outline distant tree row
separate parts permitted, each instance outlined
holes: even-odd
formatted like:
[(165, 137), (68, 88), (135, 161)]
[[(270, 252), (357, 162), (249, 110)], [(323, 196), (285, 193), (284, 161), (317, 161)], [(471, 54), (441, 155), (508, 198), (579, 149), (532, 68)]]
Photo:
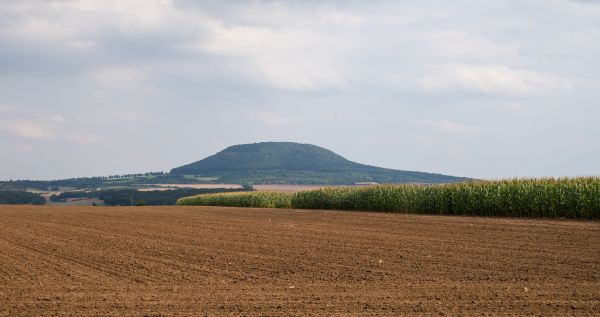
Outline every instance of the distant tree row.
[(149, 172), (147, 173), (128, 174), (118, 175), (112, 175), (104, 177), (100, 177), (103, 179), (115, 179), (132, 178), (141, 177), (158, 176), (166, 174), (163, 172)]
[(99, 192), (98, 198), (104, 201), (104, 205), (119, 205), (123, 206), (136, 205), (174, 205), (178, 198), (208, 193), (231, 192), (243, 191), (243, 189), (218, 189), (220, 188), (206, 189), (181, 188), (172, 190), (150, 191), (126, 190), (107, 190)]
[[(169, 178), (169, 174), (162, 172), (150, 172), (146, 173), (130, 174), (90, 177), (84, 177), (67, 179), (51, 180), (18, 180), (0, 181), (0, 190), (7, 190), (24, 191), (30, 188), (45, 190), (58, 191), (60, 187), (71, 187), (79, 189), (94, 189), (110, 185), (111, 181), (120, 180), (130, 180), (131, 183), (138, 183), (140, 184), (158, 181), (163, 178)], [(156, 178), (150, 178), (150, 176), (154, 176)]]
[(18, 191), (0, 191), (0, 204), (25, 204), (42, 205), (46, 203), (45, 199), (38, 194), (28, 192)]
[(62, 193), (58, 195), (54, 194), (50, 196), (50, 201), (53, 202), (65, 202), (68, 200), (66, 199), (75, 198), (98, 198), (98, 192), (74, 191), (76, 192), (68, 192)]
[(123, 206), (136, 205), (174, 205), (177, 199), (184, 197), (208, 193), (247, 191), (252, 189), (247, 188), (243, 189), (209, 188), (204, 189), (184, 188), (168, 190), (142, 191), (134, 189), (116, 189), (96, 191), (83, 191), (65, 192), (58, 195), (52, 195), (49, 200), (55, 203), (65, 202), (69, 199), (76, 198), (94, 198), (103, 200), (105, 205), (110, 205), (115, 206), (119, 205)]

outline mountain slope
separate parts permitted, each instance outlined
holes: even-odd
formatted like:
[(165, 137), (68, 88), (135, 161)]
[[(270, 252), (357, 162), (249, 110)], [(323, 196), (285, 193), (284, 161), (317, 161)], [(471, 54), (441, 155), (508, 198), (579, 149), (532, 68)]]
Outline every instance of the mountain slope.
[(171, 174), (178, 175), (194, 175), (208, 177), (218, 177), (220, 182), (280, 183), (297, 184), (353, 184), (359, 182), (400, 183), (410, 182), (419, 183), (441, 183), (462, 181), (466, 178), (420, 172), (393, 170), (365, 165), (350, 161), (339, 155), (327, 149), (313, 145), (288, 142), (266, 142), (262, 143), (248, 144), (231, 146), (216, 154), (196, 162), (172, 169)]

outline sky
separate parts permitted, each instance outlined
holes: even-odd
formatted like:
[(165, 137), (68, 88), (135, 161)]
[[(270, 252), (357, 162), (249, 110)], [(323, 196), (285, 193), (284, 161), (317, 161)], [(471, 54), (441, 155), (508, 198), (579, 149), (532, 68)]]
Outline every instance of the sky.
[(0, 2), (0, 179), (47, 179), (163, 171), (204, 158), (231, 145), (267, 141), (292, 141), (323, 146), (353, 161), (383, 167), (483, 178), (600, 175), (600, 1), (547, 0), (365, 1), (233, 1), (149, 0), (21, 0)]

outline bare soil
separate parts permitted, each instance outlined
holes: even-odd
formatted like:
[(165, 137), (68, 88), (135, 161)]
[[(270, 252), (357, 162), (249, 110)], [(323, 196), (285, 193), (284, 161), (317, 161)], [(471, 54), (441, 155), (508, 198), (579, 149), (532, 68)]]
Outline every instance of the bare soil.
[(140, 207), (0, 206), (0, 316), (75, 315), (119, 316), (124, 315), (166, 316), (177, 315), (266, 315), (271, 316), (308, 315), (453, 315), (544, 315), (597, 315), (600, 310), (600, 222), (429, 216), (344, 212), (198, 207)]

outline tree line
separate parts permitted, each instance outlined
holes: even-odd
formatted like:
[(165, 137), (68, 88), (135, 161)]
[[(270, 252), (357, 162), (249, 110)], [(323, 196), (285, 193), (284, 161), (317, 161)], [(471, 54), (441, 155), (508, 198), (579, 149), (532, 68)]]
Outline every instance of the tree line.
[(49, 200), (56, 203), (67, 202), (67, 199), (78, 198), (94, 198), (102, 200), (105, 205), (114, 206), (127, 206), (134, 205), (138, 206), (145, 205), (174, 205), (179, 198), (201, 194), (214, 193), (231, 192), (248, 191), (252, 189), (247, 187), (240, 189), (214, 188), (199, 189), (189, 188), (182, 188), (166, 190), (141, 191), (134, 189), (113, 189), (87, 192), (85, 191), (67, 192), (51, 196)]
[(24, 204), (41, 205), (45, 204), (46, 200), (38, 194), (33, 193), (29, 192), (15, 191), (0, 191), (0, 204)]

